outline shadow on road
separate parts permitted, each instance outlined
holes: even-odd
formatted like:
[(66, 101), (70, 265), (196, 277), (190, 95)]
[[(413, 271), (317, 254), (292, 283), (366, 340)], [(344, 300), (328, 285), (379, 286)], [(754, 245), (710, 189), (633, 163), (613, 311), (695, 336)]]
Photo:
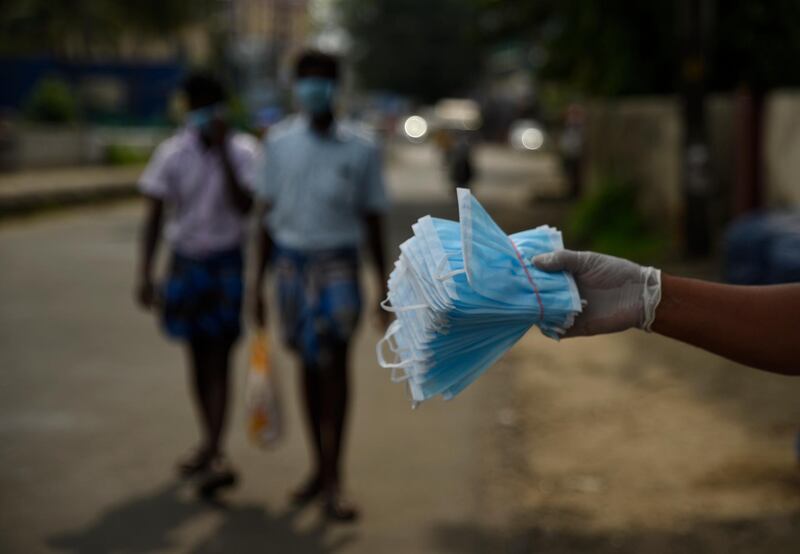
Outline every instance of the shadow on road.
[[(86, 528), (63, 532), (47, 539), (48, 546), (58, 550), (75, 554), (136, 553), (170, 550), (199, 554), (230, 553), (245, 554), (270, 551), (289, 552), (304, 554), (323, 554), (334, 553), (357, 538), (355, 532), (328, 538), (323, 522), (309, 529), (297, 531), (293, 523), (297, 512), (269, 513), (262, 505), (226, 506), (205, 504), (193, 499), (181, 498), (180, 483), (171, 482), (149, 495), (132, 498), (108, 509)], [(198, 540), (191, 541), (194, 546), (188, 547), (175, 536), (177, 529), (209, 511), (222, 519)]]
[[(681, 530), (634, 529), (616, 532), (591, 532), (585, 524), (581, 525), (579, 515), (574, 513), (558, 514), (548, 513), (534, 513), (524, 518), (523, 522), (507, 531), (480, 528), (471, 523), (460, 525), (442, 525), (434, 530), (439, 551), (463, 554), (480, 553), (511, 553), (582, 554), (588, 552), (595, 554), (646, 553), (651, 554), (724, 552), (728, 554), (745, 554), (783, 552), (795, 552), (800, 540), (800, 512), (771, 514), (763, 517), (726, 520), (701, 520)], [(568, 528), (548, 524), (554, 517), (573, 524)]]
[(329, 539), (326, 526), (321, 522), (314, 527), (300, 533), (293, 529), (292, 520), (295, 514), (290, 512), (272, 516), (260, 506), (250, 505), (226, 510), (226, 518), (205, 540), (189, 551), (193, 554), (211, 554), (235, 552), (244, 554), (271, 551), (307, 554), (318, 553), (334, 553), (357, 539), (355, 532)]

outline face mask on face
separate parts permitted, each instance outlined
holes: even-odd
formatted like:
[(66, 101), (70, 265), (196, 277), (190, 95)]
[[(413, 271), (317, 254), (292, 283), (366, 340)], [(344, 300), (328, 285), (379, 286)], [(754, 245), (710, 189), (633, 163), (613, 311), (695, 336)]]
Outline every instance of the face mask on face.
[(566, 273), (545, 273), (535, 268), (531, 261), (535, 255), (563, 248), (560, 232), (546, 225), (509, 236), (502, 232), (489, 215), (467, 190), (459, 189), (459, 223), (425, 216), (412, 226), (414, 235), (400, 246), (401, 254), (389, 279), (387, 303), (381, 305), (396, 314), (396, 320), (376, 347), (380, 366), (392, 369), (392, 381), (406, 381), (415, 404), (441, 394), (446, 400), (455, 397), (493, 364), (534, 325), (550, 338), (557, 338), (571, 326), (575, 316), (582, 308), (574, 280)]
[(187, 126), (191, 127), (201, 132), (208, 132), (214, 119), (223, 119), (226, 114), (226, 109), (223, 104), (217, 103), (187, 112), (186, 120)]
[(332, 79), (317, 77), (306, 77), (298, 80), (294, 86), (294, 94), (296, 99), (302, 110), (312, 115), (319, 115), (331, 110), (332, 108), (335, 91), (335, 83)]

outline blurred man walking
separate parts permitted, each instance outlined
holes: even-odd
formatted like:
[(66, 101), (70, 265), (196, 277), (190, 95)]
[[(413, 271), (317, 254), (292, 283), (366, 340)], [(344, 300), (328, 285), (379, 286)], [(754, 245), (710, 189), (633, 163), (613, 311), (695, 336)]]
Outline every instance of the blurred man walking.
[[(228, 402), (228, 374), (231, 351), (239, 335), (243, 282), (242, 242), (245, 236), (245, 221), (252, 204), (249, 184), (258, 147), (254, 139), (230, 130), (225, 121), (226, 92), (218, 80), (206, 74), (194, 74), (185, 81), (184, 90), (190, 110), (186, 126), (159, 146), (140, 179), (140, 189), (149, 201), (143, 230), (137, 294), (139, 303), (145, 308), (161, 305), (163, 326), (168, 335), (185, 343), (193, 377), (193, 390), (203, 435), (201, 445), (178, 466), (182, 476), (200, 477), (200, 492), (208, 495), (219, 487), (234, 485), (237, 476), (222, 455), (222, 441)], [(154, 263), (165, 211), (168, 215), (166, 236), (172, 251), (168, 277), (158, 293), (154, 279)]]
[(358, 250), (365, 236), (375, 261), (379, 280), (383, 288), (385, 274), (382, 244), (382, 214), (387, 208), (379, 149), (369, 140), (335, 118), (334, 106), (339, 70), (336, 58), (317, 51), (307, 51), (299, 57), (295, 70), (294, 96), (303, 114), (273, 130), (265, 146), (263, 167), (257, 178), (256, 191), (265, 208), (256, 283), (256, 321), (265, 324), (265, 303), (261, 285), (268, 264), (275, 268), (281, 336), (302, 361), (302, 390), (309, 437), (314, 453), (314, 468), (308, 480), (292, 495), (296, 505), (304, 505), (322, 495), (326, 516), (334, 520), (347, 521), (357, 518), (356, 510), (341, 498), (341, 461), (349, 396), (348, 351), (361, 309)]

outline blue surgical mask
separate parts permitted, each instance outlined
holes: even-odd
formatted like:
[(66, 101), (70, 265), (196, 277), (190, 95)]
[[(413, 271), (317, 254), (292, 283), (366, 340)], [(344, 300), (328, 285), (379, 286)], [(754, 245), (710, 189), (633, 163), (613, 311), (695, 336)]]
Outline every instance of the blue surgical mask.
[(329, 78), (315, 77), (305, 77), (296, 81), (294, 87), (294, 95), (302, 110), (312, 115), (317, 115), (325, 113), (332, 109), (334, 97), (336, 89), (335, 81)]
[(194, 128), (202, 132), (207, 131), (214, 120), (225, 116), (226, 110), (224, 104), (217, 103), (187, 112), (186, 119), (187, 126)]
[[(473, 196), (466, 189), (459, 189), (459, 223), (425, 216), (412, 226), (414, 235), (400, 246), (401, 254), (389, 279), (389, 295), (384, 307), (396, 313), (397, 318), (377, 346), (379, 364), (392, 369), (393, 381), (407, 381), (412, 398), (417, 403), (438, 395), (450, 399), (462, 391), (496, 361), (534, 325), (550, 338), (558, 338), (572, 325), (575, 315), (581, 311), (581, 303), (573, 278), (565, 273), (546, 273), (535, 268), (531, 260), (535, 255), (563, 248), (560, 231), (545, 226), (508, 236), (500, 229)], [(393, 354), (395, 361), (386, 360), (386, 349)]]

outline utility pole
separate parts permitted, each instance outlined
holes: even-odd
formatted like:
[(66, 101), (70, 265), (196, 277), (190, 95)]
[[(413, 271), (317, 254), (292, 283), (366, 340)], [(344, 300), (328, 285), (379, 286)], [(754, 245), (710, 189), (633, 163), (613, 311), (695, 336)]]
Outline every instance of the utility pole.
[(683, 189), (685, 202), (684, 223), (684, 248), (686, 256), (694, 258), (707, 256), (711, 250), (710, 209), (711, 185), (709, 166), (709, 151), (707, 139), (705, 105), (708, 51), (711, 38), (714, 0), (680, 0), (680, 21), (682, 52), (681, 72), (684, 126), (683, 149)]

